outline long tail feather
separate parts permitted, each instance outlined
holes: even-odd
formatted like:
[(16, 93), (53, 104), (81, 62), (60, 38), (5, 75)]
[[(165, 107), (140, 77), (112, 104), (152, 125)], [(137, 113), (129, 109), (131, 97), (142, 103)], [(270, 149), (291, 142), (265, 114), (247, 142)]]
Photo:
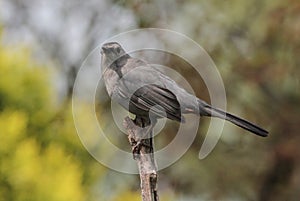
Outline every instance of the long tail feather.
[(227, 120), (238, 126), (251, 132), (257, 135), (264, 137), (268, 136), (268, 131), (246, 120), (229, 113), (226, 112), (219, 109), (214, 108), (207, 104), (203, 105), (203, 104), (202, 100), (199, 105), (200, 109), (200, 115), (205, 116), (209, 116), (216, 117)]

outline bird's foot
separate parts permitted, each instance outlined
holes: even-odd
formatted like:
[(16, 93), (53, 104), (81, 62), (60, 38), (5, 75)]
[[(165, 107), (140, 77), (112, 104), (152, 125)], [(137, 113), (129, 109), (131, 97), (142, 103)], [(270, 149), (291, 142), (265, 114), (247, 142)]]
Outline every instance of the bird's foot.
[(141, 153), (151, 153), (153, 152), (152, 139), (152, 132), (154, 125), (150, 124), (148, 124), (150, 121), (143, 120), (142, 118), (136, 118), (136, 119), (132, 121), (129, 117), (126, 117), (124, 121), (124, 127), (127, 128), (128, 138), (129, 141), (132, 148), (133, 157), (135, 160), (139, 158)]
[(141, 150), (143, 147), (147, 149), (152, 149), (152, 146), (150, 144), (149, 139), (142, 139), (140, 140), (132, 143), (132, 148), (133, 158), (134, 160), (138, 159), (141, 153)]

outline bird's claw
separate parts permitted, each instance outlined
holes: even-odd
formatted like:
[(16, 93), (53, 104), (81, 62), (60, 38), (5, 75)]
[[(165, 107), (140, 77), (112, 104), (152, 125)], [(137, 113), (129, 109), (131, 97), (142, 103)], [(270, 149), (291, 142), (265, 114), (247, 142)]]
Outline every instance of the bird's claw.
[(145, 140), (141, 140), (136, 142), (135, 143), (132, 147), (133, 159), (136, 160), (139, 158), (141, 151), (142, 147), (149, 148), (153, 148), (150, 145), (145, 142)]

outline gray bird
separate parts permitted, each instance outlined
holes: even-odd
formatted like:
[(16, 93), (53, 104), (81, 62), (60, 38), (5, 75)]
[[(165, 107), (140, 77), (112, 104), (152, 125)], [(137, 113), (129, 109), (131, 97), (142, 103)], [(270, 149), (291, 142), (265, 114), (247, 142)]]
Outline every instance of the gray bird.
[(112, 100), (118, 103), (130, 112), (136, 115), (136, 116), (148, 118), (150, 112), (157, 118), (165, 117), (169, 119), (181, 122), (184, 122), (184, 117), (181, 115), (190, 113), (202, 116), (215, 117), (227, 120), (240, 127), (260, 136), (266, 137), (269, 132), (243, 119), (221, 110), (213, 107), (207, 103), (191, 94), (182, 88), (173, 80), (158, 70), (140, 59), (134, 58), (127, 54), (118, 42), (110, 42), (103, 45), (101, 50), (102, 60), (103, 77), (107, 91)]

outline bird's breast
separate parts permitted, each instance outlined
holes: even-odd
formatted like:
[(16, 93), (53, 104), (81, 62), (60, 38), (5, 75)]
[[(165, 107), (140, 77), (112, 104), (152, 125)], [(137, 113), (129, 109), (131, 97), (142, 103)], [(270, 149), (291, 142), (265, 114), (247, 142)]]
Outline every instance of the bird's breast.
[(103, 75), (103, 78), (105, 83), (106, 89), (110, 97), (111, 97), (113, 92), (117, 86), (117, 84), (120, 78), (119, 79), (119, 75), (113, 70), (111, 69), (106, 69)]

